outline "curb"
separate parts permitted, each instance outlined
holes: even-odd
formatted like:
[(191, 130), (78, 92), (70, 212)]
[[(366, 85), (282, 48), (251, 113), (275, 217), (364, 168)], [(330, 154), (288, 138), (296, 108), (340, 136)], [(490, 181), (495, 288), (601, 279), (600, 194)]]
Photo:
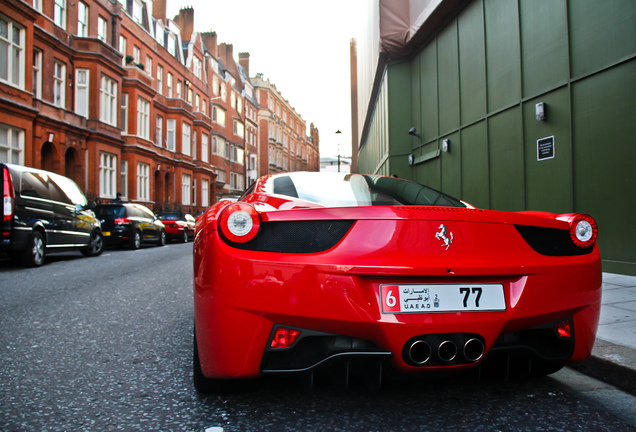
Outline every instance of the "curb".
[(614, 386), (632, 395), (636, 396), (636, 350), (631, 348), (619, 345), (597, 338), (590, 358), (584, 362), (569, 366), (580, 372)]

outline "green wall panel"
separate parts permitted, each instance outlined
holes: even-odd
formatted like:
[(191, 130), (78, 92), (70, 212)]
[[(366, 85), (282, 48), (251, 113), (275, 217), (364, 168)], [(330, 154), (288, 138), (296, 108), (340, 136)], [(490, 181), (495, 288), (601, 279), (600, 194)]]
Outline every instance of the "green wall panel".
[[(531, 210), (538, 210), (559, 213), (571, 212), (573, 208), (572, 193), (572, 151), (570, 131), (570, 107), (568, 86), (544, 95), (539, 99), (529, 101), (523, 105), (526, 187), (526, 209)], [(537, 151), (537, 140), (554, 136), (554, 157), (550, 159), (538, 160)], [(537, 121), (535, 115), (535, 105), (538, 101), (546, 104), (547, 121)]]
[[(489, 177), (489, 163), (486, 121), (483, 121), (462, 130), (461, 135), (461, 144), (462, 172), (461, 176), (462, 182), (462, 191), (461, 198), (466, 201), (478, 207), (485, 208), (490, 208)], [(456, 150), (452, 147), (451, 152)]]
[(474, 1), (460, 15), (458, 19), (459, 49), (460, 79), (460, 97), (461, 119), (462, 126), (477, 121), (485, 116), (487, 112), (486, 99), (485, 52), (483, 6), (481, 1)]
[(488, 128), (489, 154), (489, 164), (491, 180), (491, 204), (490, 208), (507, 211), (520, 211), (525, 210), (525, 196), (524, 159), (522, 125), (522, 114), (521, 107), (517, 107), (504, 111), (489, 119)]
[(458, 52), (457, 25), (456, 21), (452, 21), (442, 32), (438, 37), (437, 41), (438, 47), (438, 69), (439, 101), (438, 107), (439, 111), (439, 122), (440, 134), (445, 134), (459, 128), (460, 121), (459, 116), (459, 75)]
[(421, 128), (420, 132), (423, 142), (428, 142), (434, 139), (439, 135), (438, 120), (438, 96), (437, 73), (437, 51), (435, 43), (431, 43), (422, 51), (416, 60), (420, 64), (421, 112)]
[(446, 153), (442, 152), (440, 157), (441, 161), (442, 176), (441, 183), (441, 190), (446, 193), (457, 198), (462, 198), (462, 159), (461, 150), (460, 133), (455, 133), (440, 139), (440, 141), (444, 139), (449, 139), (450, 143), (450, 152)]
[[(415, 165), (412, 169), (415, 171), (414, 180), (420, 183), (436, 189), (441, 189), (441, 175), (440, 158), (435, 158), (428, 161)], [(437, 141), (426, 145), (419, 149), (415, 156), (417, 156), (430, 151), (438, 149)]]
[(519, 37), (519, 22), (517, 2), (508, 0), (489, 0), (484, 3), (486, 30), (485, 29), (486, 41), (487, 83), (488, 108), (490, 112), (496, 111), (512, 104), (518, 103), (521, 97), (521, 71)]
[(631, 274), (636, 274), (636, 231), (634, 227), (636, 178), (636, 59), (573, 85), (573, 116), (574, 158), (575, 168), (574, 179), (575, 207), (576, 211), (588, 213), (596, 219), (599, 225), (599, 245), (603, 259), (609, 261), (606, 271), (624, 271), (631, 265)]
[(607, 65), (618, 61), (636, 52), (636, 0), (605, 0), (601, 1), (569, 1), (569, 17), (572, 75), (576, 77), (591, 73)]
[[(422, 129), (421, 124), (421, 115), (422, 95), (420, 79), (421, 74), (420, 71), (420, 61), (414, 61), (410, 63), (411, 68), (411, 72), (410, 76), (411, 80), (410, 87), (408, 90), (411, 94), (411, 125), (417, 128), (417, 129), (420, 134)], [(412, 148), (416, 148), (420, 144), (419, 138), (414, 136), (411, 140)]]
[[(411, 108), (412, 105), (411, 100), (412, 93), (411, 86), (411, 69), (410, 62), (402, 62), (391, 65), (387, 70), (388, 88), (388, 112), (391, 114), (389, 118), (389, 156), (399, 155), (403, 156), (404, 162), (408, 162), (407, 155), (412, 152), (413, 144), (413, 137), (407, 133), (412, 125)], [(392, 163), (391, 170), (394, 168)]]
[(532, 97), (558, 84), (567, 82), (569, 78), (567, 24), (567, 16), (566, 5), (565, 1), (545, 0), (521, 0), (520, 4), (522, 61), (523, 69), (523, 98)]

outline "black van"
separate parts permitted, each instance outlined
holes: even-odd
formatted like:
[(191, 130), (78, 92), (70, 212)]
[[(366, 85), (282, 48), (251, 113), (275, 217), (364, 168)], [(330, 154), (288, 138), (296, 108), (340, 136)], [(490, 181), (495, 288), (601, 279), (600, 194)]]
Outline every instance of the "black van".
[(25, 266), (39, 266), (43, 264), (47, 253), (74, 250), (79, 250), (86, 256), (97, 256), (102, 253), (104, 245), (100, 222), (95, 217), (90, 209), (95, 207), (94, 202), (89, 202), (75, 183), (68, 178), (54, 173), (13, 164), (3, 163), (0, 166), (0, 181), (3, 186), (3, 218), (0, 224), (0, 251), (21, 259)]

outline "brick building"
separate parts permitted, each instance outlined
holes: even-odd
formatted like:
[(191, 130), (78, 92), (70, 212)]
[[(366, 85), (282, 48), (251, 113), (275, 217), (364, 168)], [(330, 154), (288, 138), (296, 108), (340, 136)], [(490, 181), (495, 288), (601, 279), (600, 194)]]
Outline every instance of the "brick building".
[[(125, 199), (145, 204), (156, 211), (177, 208), (196, 214), (223, 196), (238, 195), (260, 175), (285, 169), (318, 169), (318, 133), (312, 128), (312, 137), (306, 137), (304, 121), (272, 86), (264, 93), (265, 107), (259, 105), (259, 87), (250, 81), (262, 82), (262, 78), (249, 79), (249, 53), (240, 53), (238, 63), (234, 61), (232, 44), (216, 44), (216, 32), (200, 33), (194, 31), (194, 9), (185, 7), (173, 20), (166, 18), (166, 0), (95, 0), (70, 3), (64, 0), (6, 0), (0, 15), (0, 42), (4, 58), (0, 59), (0, 160), (50, 170), (73, 178), (89, 198), (107, 200), (121, 192)], [(260, 112), (269, 111), (269, 100), (273, 101), (272, 120), (284, 122), (272, 147), (278, 162), (263, 169), (258, 160), (269, 161), (269, 138), (259, 142)]]

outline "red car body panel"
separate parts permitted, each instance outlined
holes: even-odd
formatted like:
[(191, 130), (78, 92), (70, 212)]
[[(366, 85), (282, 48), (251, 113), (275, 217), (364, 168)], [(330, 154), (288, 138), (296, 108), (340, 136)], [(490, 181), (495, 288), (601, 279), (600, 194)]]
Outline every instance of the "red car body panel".
[[(568, 223), (549, 213), (529, 212), (511, 213), (468, 208), (412, 206), (384, 206), (329, 208), (291, 198), (266, 194), (257, 186), (254, 193), (244, 199), (258, 210), (262, 222), (308, 220), (354, 220), (353, 225), (334, 247), (319, 253), (281, 253), (239, 249), (225, 241), (218, 228), (218, 215), (229, 203), (221, 203), (209, 209), (198, 221), (194, 249), (194, 315), (200, 365), (203, 375), (210, 378), (245, 378), (261, 376), (263, 356), (275, 324), (364, 339), (393, 354), (391, 364), (401, 371), (422, 371), (421, 367), (408, 364), (401, 354), (408, 340), (422, 334), (475, 333), (483, 337), (486, 355), (502, 335), (570, 317), (573, 321), (575, 340), (573, 352), (566, 362), (582, 361), (590, 356), (599, 319), (601, 292), (601, 265), (599, 249), (595, 243), (589, 253), (572, 256), (548, 256), (537, 253), (516, 230), (516, 224), (568, 230)], [(500, 311), (399, 313), (383, 313), (380, 285), (443, 284), (503, 284), (506, 310)], [(453, 235), (452, 245), (448, 248), (435, 236), (443, 223)], [(472, 365), (430, 366), (427, 370), (468, 368)]]

